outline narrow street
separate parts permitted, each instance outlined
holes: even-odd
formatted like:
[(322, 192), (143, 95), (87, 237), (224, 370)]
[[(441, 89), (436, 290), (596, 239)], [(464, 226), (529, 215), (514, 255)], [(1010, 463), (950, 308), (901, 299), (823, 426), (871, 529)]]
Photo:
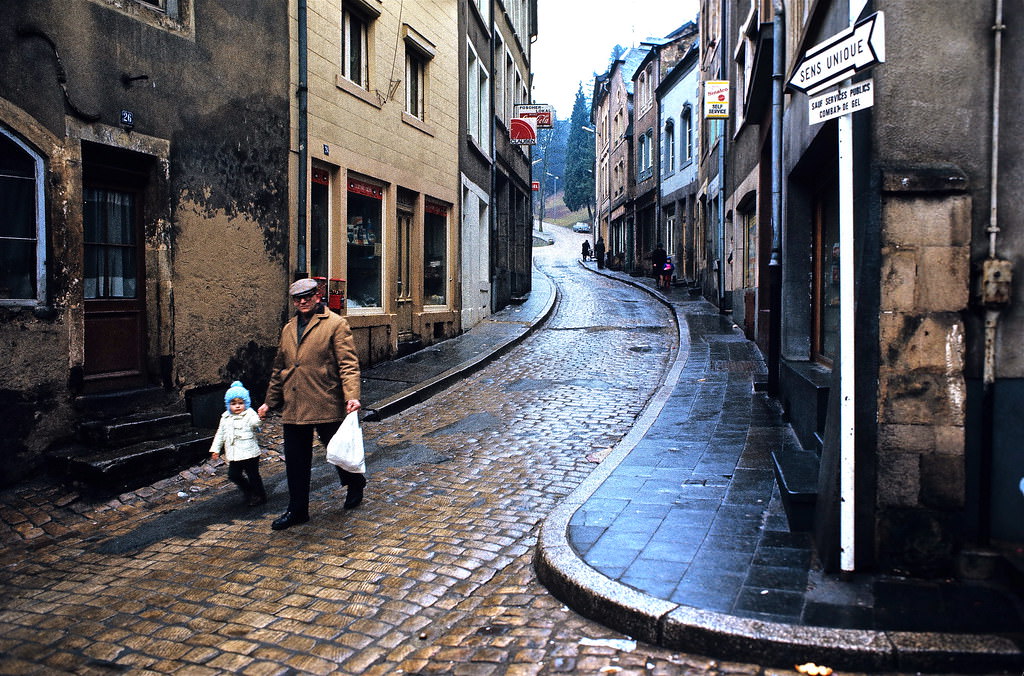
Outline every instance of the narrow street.
[(556, 245), (536, 249), (537, 262), (554, 280), (561, 296), (554, 317), (519, 347), (449, 390), (399, 415), (364, 426), (369, 455), (367, 498), (358, 510), (342, 510), (343, 495), (324, 466), (315, 471), (310, 523), (275, 534), (268, 525), (286, 501), (278, 424), (265, 426), (263, 475), (273, 496), (265, 509), (247, 510), (225, 478), (226, 468), (206, 466), (100, 504), (50, 488), (22, 489), (4, 497), (5, 545), (0, 564), (0, 673), (170, 673), (319, 674), (762, 673), (758, 666), (724, 663), (631, 643), (624, 636), (578, 616), (552, 597), (535, 579), (532, 552), (541, 520), (595, 467), (595, 457), (616, 444), (655, 391), (677, 348), (670, 312), (643, 292), (582, 270), (575, 263), (583, 236), (549, 226)]

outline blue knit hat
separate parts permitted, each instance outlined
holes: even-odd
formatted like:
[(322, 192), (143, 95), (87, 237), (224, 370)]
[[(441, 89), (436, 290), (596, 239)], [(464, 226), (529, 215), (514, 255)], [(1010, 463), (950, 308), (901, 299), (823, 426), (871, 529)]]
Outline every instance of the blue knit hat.
[(249, 392), (243, 385), (241, 381), (234, 381), (228, 389), (225, 394), (224, 400), (226, 409), (228, 409), (231, 400), (236, 399), (242, 399), (245, 403), (247, 408), (251, 407), (251, 401)]

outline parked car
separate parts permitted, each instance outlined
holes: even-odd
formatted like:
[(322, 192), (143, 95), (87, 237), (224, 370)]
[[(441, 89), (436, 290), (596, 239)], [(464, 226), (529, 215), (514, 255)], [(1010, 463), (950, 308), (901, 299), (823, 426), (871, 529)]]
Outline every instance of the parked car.
[(572, 231), (580, 233), (591, 233), (591, 227), (589, 223), (583, 222), (576, 222), (572, 227)]

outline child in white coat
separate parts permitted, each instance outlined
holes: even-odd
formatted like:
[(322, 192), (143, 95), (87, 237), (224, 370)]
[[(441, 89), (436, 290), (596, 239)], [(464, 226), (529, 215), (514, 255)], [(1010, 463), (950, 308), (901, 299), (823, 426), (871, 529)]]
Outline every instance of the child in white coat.
[(249, 506), (258, 506), (266, 503), (267, 497), (258, 468), (261, 451), (255, 436), (261, 425), (261, 419), (251, 407), (251, 401), (249, 393), (240, 381), (234, 381), (225, 394), (225, 405), (227, 410), (223, 413), (210, 450), (213, 460), (219, 459), (222, 448), (228, 464), (228, 478), (238, 486), (246, 496)]

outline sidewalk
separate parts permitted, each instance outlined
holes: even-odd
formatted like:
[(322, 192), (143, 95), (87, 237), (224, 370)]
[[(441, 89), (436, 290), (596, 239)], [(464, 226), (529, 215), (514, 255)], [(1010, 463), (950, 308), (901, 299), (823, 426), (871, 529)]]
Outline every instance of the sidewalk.
[(680, 331), (679, 357), (658, 393), (624, 439), (595, 471), (544, 523), (534, 563), (541, 581), (558, 597), (580, 613), (641, 640), (672, 649), (784, 667), (811, 662), (847, 671), (1021, 672), (1024, 618), (1020, 596), (989, 585), (859, 574), (847, 579), (824, 574), (816, 564), (809, 534), (790, 532), (773, 476), (770, 449), (797, 441), (772, 400), (753, 388), (754, 375), (761, 381), (766, 368), (757, 348), (710, 303), (691, 299), (683, 287), (662, 293), (654, 289), (654, 281), (584, 265), (587, 269), (649, 290), (675, 311)]
[(551, 280), (534, 268), (532, 278), (532, 292), (524, 303), (510, 306), (490, 316), (463, 334), (395, 360), (384, 362), (362, 371), (361, 400), (367, 402), (361, 419), (372, 421), (382, 419), (427, 399), (470, 372), (482, 367), (500, 356), (527, 337), (532, 330), (550, 316), (554, 308), (557, 292)]

